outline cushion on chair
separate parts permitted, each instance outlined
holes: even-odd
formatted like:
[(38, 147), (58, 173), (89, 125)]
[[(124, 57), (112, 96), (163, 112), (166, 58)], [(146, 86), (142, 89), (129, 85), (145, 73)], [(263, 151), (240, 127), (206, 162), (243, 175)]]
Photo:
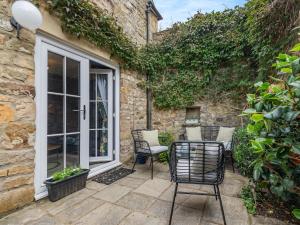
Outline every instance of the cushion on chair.
[(158, 146), (160, 145), (158, 137), (158, 130), (150, 130), (152, 131), (144, 130), (146, 131), (142, 131), (143, 140), (148, 142), (151, 148), (151, 146)]
[[(154, 146), (150, 147), (150, 149), (153, 155), (154, 154), (158, 154), (162, 152), (164, 152), (168, 150), (168, 146)], [(150, 153), (149, 150), (145, 149), (141, 149), (137, 152)]]
[(200, 126), (198, 127), (187, 127), (186, 130), (187, 140), (190, 141), (202, 141), (201, 131), (201, 127)]
[(231, 142), (232, 140), (233, 135), (235, 128), (221, 127), (220, 128), (216, 141), (221, 142)]

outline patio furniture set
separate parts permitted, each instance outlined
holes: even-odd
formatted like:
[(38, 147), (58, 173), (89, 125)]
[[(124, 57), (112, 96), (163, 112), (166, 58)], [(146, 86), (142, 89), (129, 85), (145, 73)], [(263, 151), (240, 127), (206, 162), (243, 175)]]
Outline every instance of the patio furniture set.
[[(207, 126), (202, 126), (200, 127), (190, 127), (186, 129), (183, 140), (173, 142), (170, 146), (161, 146), (159, 143), (157, 130), (133, 130), (132, 134), (134, 142), (134, 150), (136, 157), (132, 170), (133, 173), (138, 156), (145, 156), (150, 158), (151, 174), (151, 179), (153, 179), (153, 164), (154, 156), (164, 152), (168, 152), (168, 159), (171, 181), (175, 183), (175, 187), (169, 223), (171, 225), (175, 201), (177, 194), (205, 195), (212, 196), (219, 200), (224, 224), (226, 225), (226, 221), (221, 196), (219, 186), (224, 180), (225, 166), (225, 158), (228, 154), (234, 172), (234, 165), (232, 153), (233, 145), (233, 135), (235, 128), (233, 127)], [(208, 185), (213, 186), (214, 194), (191, 192), (184, 192), (178, 191), (178, 184), (191, 184)]]

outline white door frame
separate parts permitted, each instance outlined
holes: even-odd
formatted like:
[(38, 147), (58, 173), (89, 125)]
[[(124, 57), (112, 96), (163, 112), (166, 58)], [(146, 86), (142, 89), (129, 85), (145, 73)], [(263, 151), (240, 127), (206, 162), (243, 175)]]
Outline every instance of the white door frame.
[[(35, 199), (38, 200), (48, 195), (45, 185), (43, 183), (47, 175), (47, 169), (43, 169), (47, 161), (47, 142), (47, 123), (45, 119), (47, 116), (47, 104), (44, 100), (47, 93), (47, 82), (45, 82), (46, 77), (43, 76), (47, 67), (46, 60), (44, 45), (51, 46), (51, 48), (59, 49), (72, 58), (77, 57), (76, 56), (84, 61), (82, 70), (89, 71), (88, 61), (92, 60), (108, 67), (114, 71), (114, 79), (115, 83), (114, 90), (114, 107), (115, 111), (114, 124), (115, 124), (114, 131), (114, 146), (115, 160), (92, 169), (90, 172), (89, 177), (94, 176), (98, 174), (114, 167), (120, 165), (119, 150), (120, 152), (119, 133), (119, 119), (120, 103), (119, 99), (120, 89), (120, 71), (118, 66), (112, 63), (108, 63), (106, 59), (101, 59), (101, 57), (94, 57), (88, 54), (83, 50), (64, 42), (60, 40), (59, 41), (51, 39), (41, 34), (36, 35), (35, 56), (35, 81), (36, 95), (35, 99), (36, 105), (36, 135), (35, 150), (36, 154), (35, 159), (35, 175), (34, 179), (35, 193)], [(81, 160), (81, 166), (86, 169), (89, 163), (88, 147), (83, 149), (82, 145), (80, 154), (86, 154), (88, 155)], [(89, 122), (89, 104), (86, 104), (87, 109), (86, 118)], [(86, 79), (81, 79), (84, 86), (85, 81), (89, 83), (89, 74), (88, 72)], [(87, 141), (89, 140), (88, 136), (88, 132), (86, 132), (87, 137)], [(89, 98), (88, 95), (83, 98)], [(84, 77), (84, 74), (80, 75)], [(88, 68), (84, 67), (88, 66)], [(84, 123), (88, 125), (88, 123)]]

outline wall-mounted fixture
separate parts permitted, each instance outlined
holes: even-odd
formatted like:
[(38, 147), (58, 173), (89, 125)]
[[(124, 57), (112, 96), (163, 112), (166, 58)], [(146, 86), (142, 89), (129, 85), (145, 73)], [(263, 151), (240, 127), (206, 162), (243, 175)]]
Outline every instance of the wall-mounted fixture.
[(12, 12), (11, 25), (17, 29), (17, 36), (19, 39), (19, 33), (21, 28), (23, 27), (30, 30), (35, 30), (41, 26), (42, 24), (42, 20), (43, 20), (41, 12), (39, 10), (31, 1), (27, 0), (15, 0), (13, 4), (12, 5)]

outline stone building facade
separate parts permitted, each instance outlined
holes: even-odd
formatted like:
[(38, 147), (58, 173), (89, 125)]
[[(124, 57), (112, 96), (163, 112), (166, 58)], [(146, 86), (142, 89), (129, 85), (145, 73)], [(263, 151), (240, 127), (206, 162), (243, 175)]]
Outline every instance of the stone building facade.
[[(16, 36), (16, 32), (10, 24), (12, 2), (8, 0), (1, 0), (0, 5), (0, 216), (8, 212), (31, 202), (35, 199), (35, 179), (39, 172), (36, 166), (38, 160), (36, 144), (38, 135), (36, 131), (37, 124), (36, 93), (36, 66), (35, 61), (36, 35), (40, 33), (79, 49), (96, 57), (100, 57), (118, 64), (116, 60), (110, 58), (110, 54), (102, 49), (96, 48), (92, 44), (63, 33), (58, 19), (48, 13), (42, 4), (40, 8), (44, 21), (42, 27), (35, 33), (22, 28), (19, 40)], [(145, 90), (139, 88), (138, 83), (145, 78), (133, 71), (120, 70), (120, 111), (119, 115), (120, 127), (119, 131), (120, 139), (120, 161), (125, 162), (133, 156), (132, 140), (130, 130), (146, 127), (146, 95)], [(116, 18), (119, 24), (132, 39), (140, 45), (146, 44), (146, 30), (147, 24), (145, 11), (148, 0), (93, 0), (93, 2)], [(153, 109), (153, 125), (155, 129), (171, 131), (177, 138), (183, 131), (183, 125), (185, 117), (185, 110), (169, 111), (162, 111)], [(201, 116), (204, 123), (214, 123), (220, 116), (228, 123), (228, 118), (237, 114), (235, 110), (214, 105), (208, 102), (200, 102), (203, 112)], [(150, 37), (157, 31), (158, 16), (155, 10), (151, 12), (150, 26), (151, 30)]]

